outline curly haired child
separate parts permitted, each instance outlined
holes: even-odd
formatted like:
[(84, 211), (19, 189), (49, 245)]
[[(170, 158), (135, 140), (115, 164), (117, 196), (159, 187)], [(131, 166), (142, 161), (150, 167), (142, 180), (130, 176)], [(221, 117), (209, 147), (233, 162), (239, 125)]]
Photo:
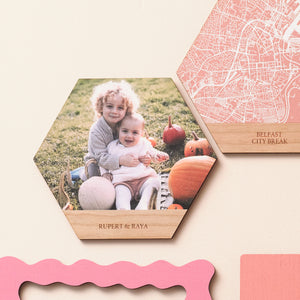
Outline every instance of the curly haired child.
[(138, 158), (130, 153), (120, 156), (108, 154), (107, 149), (107, 145), (118, 137), (118, 125), (126, 115), (135, 112), (139, 105), (139, 98), (133, 90), (130, 84), (125, 81), (115, 82), (111, 81), (99, 85), (94, 88), (91, 100), (95, 110), (96, 115), (98, 119), (92, 126), (89, 133), (88, 148), (88, 152), (84, 158), (86, 168), (87, 178), (94, 176), (100, 176), (100, 167), (112, 170), (117, 169), (121, 166), (135, 167), (141, 162), (148, 164), (150, 159), (142, 157)]

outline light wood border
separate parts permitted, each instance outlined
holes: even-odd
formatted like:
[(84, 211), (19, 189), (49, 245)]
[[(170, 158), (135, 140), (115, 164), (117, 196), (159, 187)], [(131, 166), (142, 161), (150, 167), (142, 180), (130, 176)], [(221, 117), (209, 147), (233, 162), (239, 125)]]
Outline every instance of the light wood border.
[(171, 239), (179, 226), (187, 211), (184, 208), (179, 210), (175, 210), (127, 211), (105, 210), (92, 210), (64, 211), (65, 215), (79, 239)]
[[(300, 123), (270, 124), (255, 124), (251, 123), (247, 124), (231, 124), (215, 123), (206, 123), (207, 127), (214, 138), (220, 149), (224, 153), (300, 153)], [(276, 138), (275, 135), (271, 133), (278, 133)], [(277, 144), (273, 144), (273, 142), (277, 142)]]

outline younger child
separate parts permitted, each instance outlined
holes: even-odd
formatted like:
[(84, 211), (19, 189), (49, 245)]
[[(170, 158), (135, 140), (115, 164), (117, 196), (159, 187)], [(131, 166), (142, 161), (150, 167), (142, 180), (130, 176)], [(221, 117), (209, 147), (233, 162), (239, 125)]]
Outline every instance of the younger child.
[[(112, 176), (112, 183), (114, 184), (116, 192), (116, 209), (131, 210), (130, 201), (134, 199), (139, 202), (135, 209), (138, 210), (148, 210), (150, 200), (154, 187), (157, 191), (160, 187), (160, 181), (158, 176), (154, 169), (140, 162), (138, 165), (133, 167), (123, 166), (117, 169), (109, 170)], [(154, 149), (149, 141), (142, 136), (144, 132), (144, 120), (142, 116), (136, 113), (125, 116), (120, 125), (119, 132), (119, 139), (115, 140), (108, 145), (107, 150), (111, 156), (120, 156), (129, 153), (133, 154), (137, 158), (140, 156), (148, 156), (154, 162), (161, 162), (169, 159), (168, 154)], [(101, 174), (108, 171), (101, 169)]]
[[(121, 165), (131, 167), (137, 166), (140, 162), (137, 157), (130, 154), (121, 155), (107, 154), (107, 145), (118, 137), (117, 126), (127, 113), (133, 113), (138, 107), (139, 103), (139, 99), (128, 83), (124, 81), (118, 82), (113, 82), (111, 81), (95, 87), (91, 100), (94, 106), (98, 119), (92, 126), (90, 130), (88, 144), (88, 152), (84, 159), (85, 161), (87, 177), (100, 176), (100, 172), (99, 167), (101, 167), (112, 170), (118, 169)], [(140, 158), (145, 163), (149, 163), (149, 160)]]

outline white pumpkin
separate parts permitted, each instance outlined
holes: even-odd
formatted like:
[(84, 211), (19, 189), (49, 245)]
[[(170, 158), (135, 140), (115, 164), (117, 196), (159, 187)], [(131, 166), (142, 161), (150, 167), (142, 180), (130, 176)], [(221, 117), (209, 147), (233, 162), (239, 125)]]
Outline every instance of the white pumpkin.
[(83, 182), (79, 190), (78, 196), (80, 205), (81, 205), (82, 209), (87, 210), (106, 210), (111, 209), (114, 203), (115, 199), (115, 190), (112, 183), (107, 179), (102, 177), (94, 176)]

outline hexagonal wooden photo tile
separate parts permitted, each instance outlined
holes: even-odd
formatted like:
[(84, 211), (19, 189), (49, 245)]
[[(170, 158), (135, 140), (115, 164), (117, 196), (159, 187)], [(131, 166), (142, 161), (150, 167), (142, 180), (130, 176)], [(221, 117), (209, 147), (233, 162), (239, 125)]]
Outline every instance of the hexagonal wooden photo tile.
[(179, 68), (177, 73), (184, 86), (221, 150), (225, 153), (256, 152), (300, 152), (300, 1), (271, 1), (249, 0), (236, 1), (232, 0), (219, 0), (216, 4)]
[(201, 200), (197, 196), (199, 190), (216, 161), (216, 156), (192, 114), (172, 80), (168, 78), (142, 78), (138, 79), (79, 79), (34, 158), (36, 164), (79, 239), (135, 239), (172, 238), (194, 199)]

